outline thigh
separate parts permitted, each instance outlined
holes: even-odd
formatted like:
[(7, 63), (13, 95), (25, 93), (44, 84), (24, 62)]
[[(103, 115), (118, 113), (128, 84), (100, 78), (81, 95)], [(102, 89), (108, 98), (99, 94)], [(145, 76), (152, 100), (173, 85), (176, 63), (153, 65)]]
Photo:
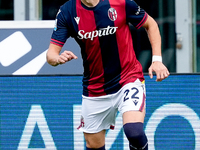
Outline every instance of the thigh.
[(139, 111), (128, 111), (123, 113), (123, 125), (127, 123), (142, 122), (143, 123), (144, 122), (145, 114), (145, 110), (141, 111), (143, 112)]
[(85, 133), (84, 131), (84, 135), (86, 142), (86, 146), (89, 148), (99, 148), (105, 145), (105, 135), (106, 131), (104, 130), (101, 131), (97, 133)]

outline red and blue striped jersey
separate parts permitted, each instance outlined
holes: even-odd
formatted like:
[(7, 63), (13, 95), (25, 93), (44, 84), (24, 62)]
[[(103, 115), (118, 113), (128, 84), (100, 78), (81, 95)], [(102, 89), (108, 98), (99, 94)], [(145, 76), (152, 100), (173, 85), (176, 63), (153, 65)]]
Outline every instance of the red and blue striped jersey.
[(130, 82), (134, 82), (138, 78), (142, 81), (144, 79), (141, 65), (135, 55), (131, 33), (129, 27), (129, 22), (138, 29), (144, 24), (148, 16), (146, 12), (141, 8), (132, 0), (102, 0), (94, 7), (88, 7), (81, 3), (81, 0), (68, 0), (60, 9), (56, 18), (56, 24), (52, 35), (51, 42), (62, 47), (69, 37), (73, 37), (80, 46), (83, 60), (84, 73), (83, 76), (83, 95), (88, 96), (99, 96), (116, 93), (121, 87)]

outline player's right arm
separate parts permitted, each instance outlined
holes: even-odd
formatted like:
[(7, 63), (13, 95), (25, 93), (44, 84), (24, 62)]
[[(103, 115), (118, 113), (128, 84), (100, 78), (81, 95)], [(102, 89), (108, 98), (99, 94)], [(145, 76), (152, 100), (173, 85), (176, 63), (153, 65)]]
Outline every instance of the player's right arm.
[(59, 46), (54, 44), (50, 43), (49, 48), (47, 52), (46, 57), (48, 63), (53, 66), (56, 66), (60, 64), (63, 64), (73, 59), (77, 59), (77, 56), (75, 55), (70, 51), (65, 51), (60, 54), (62, 47)]
[(65, 5), (61, 6), (61, 7), (57, 14), (55, 24), (54, 30), (52, 34), (51, 40), (48, 51), (47, 52), (46, 58), (48, 63), (53, 66), (56, 66), (60, 64), (63, 64), (73, 59), (77, 59), (77, 56), (75, 55), (70, 51), (65, 51), (61, 53), (62, 48), (67, 39), (71, 36), (70, 35), (68, 28), (68, 24), (70, 23), (70, 14), (66, 13), (69, 12), (64, 10), (68, 10), (67, 3)]

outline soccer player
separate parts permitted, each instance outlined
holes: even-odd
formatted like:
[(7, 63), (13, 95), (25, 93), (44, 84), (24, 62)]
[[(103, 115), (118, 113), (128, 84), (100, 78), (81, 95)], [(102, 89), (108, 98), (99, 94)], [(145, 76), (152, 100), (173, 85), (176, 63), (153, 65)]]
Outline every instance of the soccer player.
[(63, 64), (73, 59), (77, 59), (77, 57), (72, 51), (66, 50), (61, 53), (62, 46), (70, 36), (74, 38), (80, 46), (83, 60), (84, 71), (83, 78), (82, 111), (81, 122), (78, 128), (83, 131), (86, 142), (86, 150), (105, 150), (105, 134), (107, 129), (114, 129), (116, 115), (118, 111), (122, 113), (123, 121), (123, 128), (127, 138), (129, 141), (129, 146), (131, 150), (148, 150), (148, 143), (147, 138), (144, 132), (143, 125), (145, 114), (145, 102), (146, 98), (144, 78), (143, 76), (142, 67), (135, 55), (129, 24), (130, 23), (137, 29), (143, 26), (146, 30), (152, 47), (152, 63), (149, 69), (150, 78), (153, 78), (153, 72), (155, 72), (157, 77), (156, 81), (161, 81), (169, 76), (169, 71), (162, 62), (161, 49), (161, 39), (159, 29), (157, 24), (151, 16), (150, 16), (132, 0), (68, 0), (60, 9), (56, 18), (56, 24), (51, 39), (50, 45), (47, 54), (47, 62), (53, 66)]

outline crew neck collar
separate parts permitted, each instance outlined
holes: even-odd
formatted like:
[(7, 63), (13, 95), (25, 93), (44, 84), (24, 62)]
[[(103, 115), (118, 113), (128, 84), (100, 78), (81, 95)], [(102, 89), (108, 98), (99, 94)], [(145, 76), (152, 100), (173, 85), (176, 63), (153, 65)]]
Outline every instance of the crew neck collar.
[(81, 1), (81, 3), (82, 7), (88, 10), (92, 10), (98, 7), (101, 1), (102, 0), (98, 0), (100, 1), (94, 6), (91, 6), (91, 7), (83, 3), (82, 0)]

